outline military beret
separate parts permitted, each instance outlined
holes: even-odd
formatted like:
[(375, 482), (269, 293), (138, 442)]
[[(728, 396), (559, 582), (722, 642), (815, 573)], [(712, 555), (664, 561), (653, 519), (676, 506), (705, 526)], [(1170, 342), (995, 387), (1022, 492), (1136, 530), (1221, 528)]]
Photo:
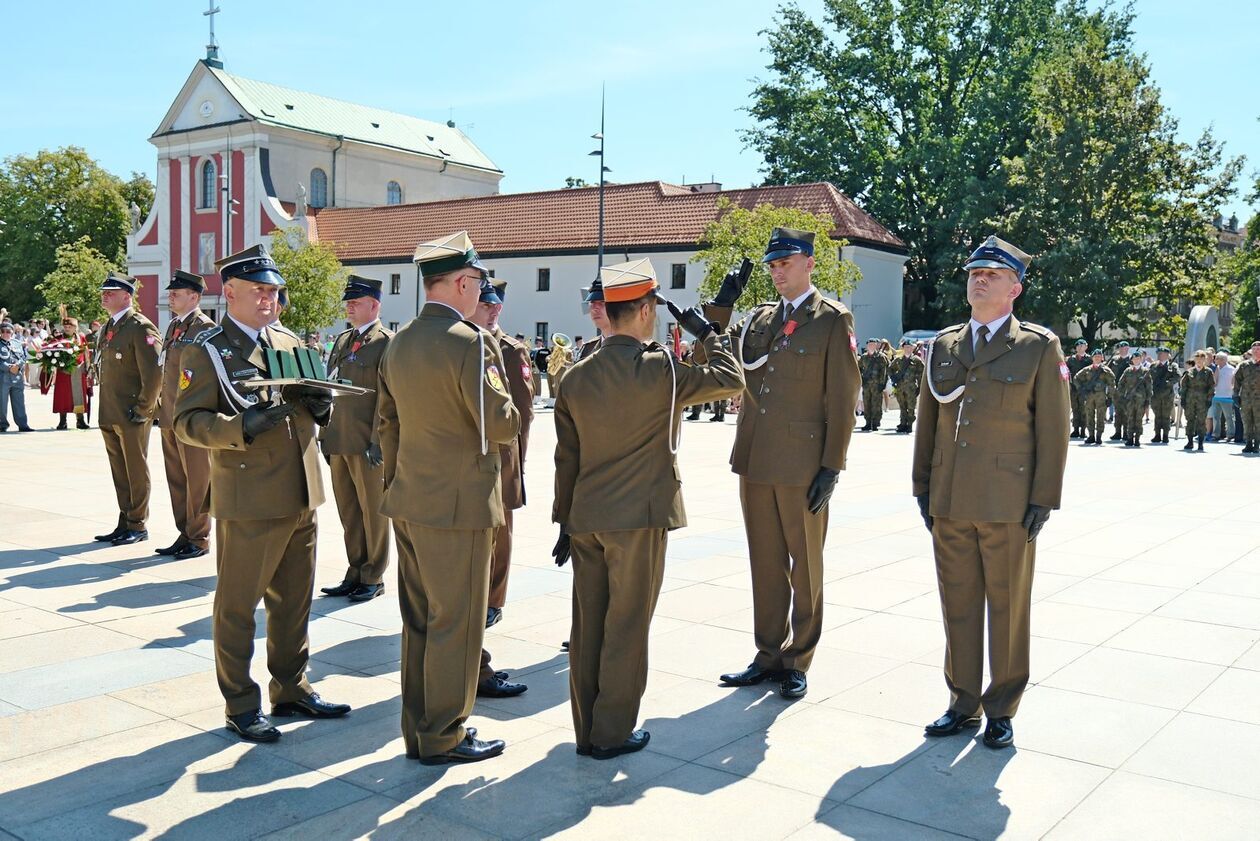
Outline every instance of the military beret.
[(1171, 353), (1170, 348), (1166, 346), (1159, 346), (1156, 351), (1158, 353)]
[(1106, 351), (1102, 348), (1096, 348), (1091, 351), (1091, 356), (1097, 355), (1098, 356), (1106, 356)]
[(1123, 340), (1116, 344), (1117, 349), (1123, 347), (1125, 348), (1130, 347), (1129, 342)]
[(1088, 341), (1083, 338), (1079, 338), (1074, 342), (1075, 346), (1088, 345)]

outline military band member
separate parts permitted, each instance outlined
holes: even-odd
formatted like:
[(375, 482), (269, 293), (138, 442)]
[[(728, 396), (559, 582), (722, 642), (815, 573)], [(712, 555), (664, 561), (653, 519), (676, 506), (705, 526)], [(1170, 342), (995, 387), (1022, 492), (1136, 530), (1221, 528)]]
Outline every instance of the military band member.
[(520, 432), (520, 418), (503, 381), (504, 363), (496, 339), (466, 319), (478, 306), (483, 268), (465, 231), (418, 247), (415, 257), (424, 280), (426, 302), (419, 315), (392, 339), (380, 367), (379, 425), (385, 472), (384, 513), (393, 519), (398, 552), (399, 595), (402, 618), (402, 732), (407, 755), (428, 764), (482, 760), (503, 753), (503, 740), (480, 741), (464, 724), (474, 705), (487, 608), (494, 529), (505, 524), (500, 481), (501, 463), (497, 445), (511, 443)]
[(108, 456), (119, 512), (116, 530), (94, 539), (116, 545), (132, 544), (148, 539), (147, 521), (151, 488), (147, 457), (152, 420), (157, 411), (162, 379), (158, 358), (161, 347), (159, 331), (148, 318), (133, 308), (133, 297), (136, 290), (136, 279), (110, 272), (100, 288), (100, 300), (110, 317), (98, 336), (96, 348), (97, 382), (99, 397), (98, 422)]
[(336, 410), (330, 423), (320, 432), (320, 446), (330, 467), (334, 495), (343, 527), (348, 568), (340, 584), (320, 590), (330, 597), (346, 596), (352, 602), (370, 601), (384, 593), (383, 577), (389, 563), (389, 519), (380, 512), (384, 490), (382, 466), (383, 460), (377, 428), (378, 371), (381, 358), (394, 334), (382, 325), (379, 318), (382, 281), (350, 274), (342, 299), (351, 327), (337, 336), (326, 364), (330, 378), (344, 379), (371, 391), (364, 395), (343, 395), (336, 400)]
[(1194, 352), (1193, 363), (1182, 375), (1180, 382), (1180, 397), (1185, 419), (1187, 435), (1187, 442), (1183, 450), (1196, 450), (1195, 438), (1197, 437), (1197, 451), (1203, 451), (1207, 415), (1215, 392), (1215, 374), (1208, 366), (1208, 353), (1201, 349)]
[(1139, 447), (1144, 415), (1151, 401), (1152, 389), (1150, 373), (1142, 364), (1141, 355), (1134, 355), (1130, 357), (1132, 364), (1122, 375), (1117, 385), (1117, 406), (1123, 405), (1126, 415), (1124, 423), (1125, 447)]
[(1069, 384), (1072, 407), (1072, 427), (1070, 438), (1086, 438), (1085, 428), (1089, 419), (1086, 414), (1084, 404), (1077, 385), (1076, 376), (1079, 372), (1090, 366), (1092, 358), (1088, 352), (1087, 341), (1083, 338), (1078, 338), (1074, 345), (1074, 354), (1066, 359), (1069, 372)]
[[(823, 552), (828, 520), (828, 504), (840, 471), (844, 469), (860, 384), (852, 316), (843, 304), (823, 297), (810, 281), (814, 265), (812, 232), (775, 228), (763, 258), (781, 300), (760, 305), (731, 330), (746, 379), (731, 460), (733, 471), (739, 475), (741, 502), (749, 548), (757, 655), (745, 670), (720, 676), (726, 686), (747, 686), (770, 680), (779, 682), (781, 696), (794, 700), (807, 692), (806, 674), (822, 632), (823, 586)], [(725, 327), (742, 290), (737, 269), (726, 276), (715, 300), (705, 307), (705, 316)]]
[(917, 354), (914, 341), (904, 337), (900, 343), (898, 354), (891, 363), (889, 376), (899, 407), (900, 420), (896, 431), (900, 433), (912, 433), (916, 414), (918, 395), (921, 383), (924, 366), (922, 361)]
[(676, 454), (684, 406), (733, 396), (744, 386), (741, 372), (729, 350), (730, 340), (695, 309), (674, 313), (680, 324), (706, 346), (708, 364), (694, 367), (675, 361), (670, 351), (654, 341), (659, 288), (650, 260), (640, 259), (602, 269), (603, 293), (611, 329), (601, 349), (572, 367), (561, 384), (555, 410), (557, 438), (553, 520), (560, 525), (560, 538), (553, 552), (560, 564), (572, 553), (574, 578), (570, 670), (571, 701), (578, 753), (602, 760), (644, 748), (651, 734), (635, 728), (647, 676), (649, 626), (661, 588), (668, 530), (686, 526)]
[(1091, 365), (1083, 369), (1073, 376), (1073, 384), (1081, 401), (1084, 420), (1083, 430), (1088, 436), (1084, 442), (1085, 445), (1101, 445), (1106, 423), (1107, 406), (1114, 394), (1116, 386), (1115, 376), (1105, 362), (1105, 351), (1101, 348), (1096, 348), (1091, 355)]
[(882, 419), (884, 387), (888, 381), (889, 360), (881, 350), (881, 341), (877, 338), (871, 338), (867, 340), (865, 353), (859, 357), (858, 362), (862, 379), (863, 411), (866, 422), (862, 431), (878, 431)]
[[(1128, 341), (1120, 341), (1116, 347), (1116, 353), (1107, 363), (1118, 383), (1123, 374), (1131, 365), (1131, 349)], [(1122, 398), (1117, 395), (1113, 400), (1113, 413), (1115, 425), (1115, 431), (1109, 440), (1121, 440), (1125, 439), (1124, 422), (1127, 415)]]
[(1152, 382), (1152, 397), (1151, 404), (1154, 426), (1154, 435), (1150, 443), (1168, 443), (1168, 433), (1172, 425), (1175, 395), (1175, 389), (1180, 377), (1180, 371), (1176, 363), (1172, 361), (1170, 348), (1161, 345), (1157, 350), (1157, 361), (1149, 368)]
[(158, 554), (173, 556), (180, 561), (208, 554), (210, 527), (209, 505), (210, 463), (208, 450), (181, 442), (175, 432), (174, 421), (183, 354), (198, 334), (214, 326), (214, 322), (199, 307), (206, 283), (200, 275), (176, 270), (166, 288), (171, 316), (163, 342), (159, 362), (163, 367), (158, 416), (166, 476), (173, 514), (179, 535), (172, 545), (156, 550)]
[[(1069, 372), (1056, 336), (1044, 327), (1018, 321), (1011, 309), (1021, 291), (1029, 256), (994, 236), (973, 253), (965, 266), (971, 321), (941, 331), (929, 353), (913, 462), (913, 491), (932, 536), (946, 633), (945, 678), (951, 694), (947, 712), (924, 730), (927, 736), (946, 736), (979, 724), (981, 708), (988, 720), (983, 743), (995, 749), (1014, 744), (1012, 723), (1029, 676), (1030, 613), (1035, 541), (1051, 510), (1059, 507), (1069, 436)], [(991, 683), (981, 693), (986, 613)]]
[(1234, 402), (1239, 407), (1246, 443), (1242, 453), (1260, 453), (1260, 340), (1251, 344), (1251, 358), (1243, 361), (1235, 371), (1233, 391)]
[(211, 514), (215, 519), (217, 579), (213, 609), (213, 632), (218, 683), (226, 703), (227, 727), (247, 741), (271, 742), (281, 735), (261, 709), (261, 692), (250, 676), (255, 630), (255, 611), (261, 599), (266, 609), (267, 666), (271, 676), (268, 692), (273, 716), (340, 717), (351, 707), (326, 701), (313, 690), (305, 674), (309, 655), (308, 625), (315, 570), (316, 510), (324, 500), (315, 426), (328, 423), (333, 401), (327, 391), (288, 386), (281, 392), (265, 389), (259, 393), (243, 386), (247, 380), (269, 376), (264, 349), (293, 352), (302, 344), (296, 335), (273, 323), (279, 291), (285, 283), (264, 247), (259, 244), (214, 263), (222, 278), (228, 313), (218, 327), (202, 331), (184, 352), (175, 411), (175, 430), (182, 442), (211, 450)]

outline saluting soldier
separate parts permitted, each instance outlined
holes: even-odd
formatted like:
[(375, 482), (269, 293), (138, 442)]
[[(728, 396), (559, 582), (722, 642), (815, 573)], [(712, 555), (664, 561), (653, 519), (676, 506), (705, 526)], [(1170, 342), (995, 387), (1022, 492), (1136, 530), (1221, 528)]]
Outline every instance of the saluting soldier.
[[(1030, 257), (1011, 245), (991, 235), (965, 263), (971, 320), (940, 332), (929, 353), (913, 462), (913, 492), (932, 536), (946, 635), (945, 678), (951, 694), (947, 712), (924, 730), (927, 736), (946, 736), (978, 725), (981, 708), (988, 720), (983, 743), (992, 748), (1010, 747), (1014, 739), (1012, 721), (1029, 678), (1030, 612), (1036, 538), (1052, 510), (1059, 507), (1069, 438), (1069, 372), (1056, 336), (1044, 327), (1020, 321), (1012, 313)], [(986, 613), (991, 683), (981, 694)]]
[(1152, 384), (1152, 396), (1151, 403), (1154, 425), (1154, 435), (1150, 443), (1169, 443), (1168, 434), (1171, 429), (1175, 398), (1174, 391), (1180, 377), (1180, 371), (1176, 363), (1171, 360), (1171, 349), (1166, 346), (1159, 346), (1157, 350), (1157, 361), (1149, 368)]
[(520, 418), (503, 381), (503, 361), (496, 339), (466, 319), (474, 312), (481, 292), (482, 267), (466, 231), (418, 247), (415, 256), (423, 278), (427, 301), (419, 315), (393, 338), (381, 363), (378, 411), (386, 488), (382, 511), (395, 521), (402, 620), (402, 730), (407, 755), (426, 764), (483, 760), (503, 753), (503, 740), (480, 741), (464, 724), (476, 699), (479, 655), (484, 635), (494, 530), (504, 524), (498, 444), (511, 443), (520, 431)]
[(171, 319), (167, 327), (159, 360), (162, 368), (162, 378), (158, 416), (166, 476), (173, 514), (179, 533), (175, 543), (155, 551), (182, 560), (207, 555), (210, 530), (209, 502), (210, 474), (209, 454), (206, 449), (186, 444), (179, 439), (173, 428), (183, 352), (202, 331), (214, 327), (214, 322), (199, 307), (206, 283), (200, 275), (176, 270), (166, 288)]
[(1079, 372), (1089, 367), (1091, 363), (1091, 357), (1088, 352), (1087, 341), (1083, 338), (1078, 338), (1075, 342), (1073, 355), (1067, 358), (1066, 362), (1069, 370), (1069, 383), (1072, 408), (1072, 426), (1070, 438), (1086, 438), (1085, 428), (1089, 419), (1086, 414), (1083, 400), (1078, 387), (1076, 377)]
[(1235, 371), (1233, 391), (1234, 403), (1239, 406), (1246, 443), (1242, 453), (1260, 453), (1260, 340), (1251, 345), (1251, 358), (1243, 361)]
[(923, 362), (915, 352), (915, 343), (907, 338), (903, 338), (900, 343), (898, 354), (891, 363), (889, 376), (899, 407), (900, 420), (896, 431), (900, 433), (909, 433), (913, 431), (913, 425), (916, 417), (917, 401), (924, 368)]
[(182, 442), (210, 450), (211, 514), (215, 519), (217, 580), (213, 608), (213, 632), (217, 678), (226, 703), (227, 727), (247, 741), (272, 742), (281, 735), (261, 709), (261, 691), (250, 675), (257, 605), (261, 599), (266, 609), (267, 666), (271, 676), (269, 695), (273, 716), (340, 717), (351, 707), (326, 701), (314, 691), (305, 674), (309, 655), (308, 623), (314, 581), (317, 532), (316, 509), (324, 500), (315, 428), (328, 422), (333, 400), (326, 391), (288, 385), (281, 390), (246, 388), (248, 380), (269, 377), (265, 349), (292, 352), (302, 345), (297, 335), (273, 323), (282, 276), (263, 246), (258, 245), (216, 261), (215, 267), (222, 277), (228, 312), (219, 326), (201, 332), (182, 355), (174, 429)]
[(117, 525), (112, 532), (94, 537), (98, 541), (121, 545), (132, 544), (148, 539), (147, 522), (151, 487), (147, 456), (153, 417), (157, 412), (162, 376), (158, 358), (161, 348), (160, 335), (155, 324), (133, 307), (136, 279), (110, 272), (100, 288), (100, 300), (110, 317), (99, 333), (96, 344), (97, 381), (99, 396), (98, 423), (105, 443), (119, 510)]
[(866, 344), (866, 352), (859, 357), (858, 364), (861, 373), (864, 417), (866, 421), (862, 431), (878, 431), (882, 419), (884, 387), (888, 380), (889, 368), (888, 358), (881, 350), (881, 341), (877, 338), (869, 338)]
[[(730, 464), (740, 478), (741, 503), (749, 547), (757, 655), (745, 670), (720, 676), (726, 686), (747, 686), (770, 680), (779, 682), (781, 696), (791, 699), (803, 697), (807, 690), (806, 674), (821, 636), (823, 600), (823, 553), (828, 521), (828, 503), (845, 461), (855, 422), (854, 415), (860, 384), (852, 316), (843, 304), (823, 297), (812, 284), (814, 233), (787, 228), (774, 229), (763, 258), (781, 300), (760, 305), (729, 331), (739, 343), (738, 357), (746, 377)], [(738, 268), (725, 277), (714, 301), (705, 307), (705, 315), (725, 328), (742, 290)]]
[[(1131, 351), (1129, 341), (1120, 341), (1116, 347), (1116, 352), (1107, 364), (1116, 379), (1117, 383), (1131, 364)], [(1118, 395), (1113, 398), (1113, 411), (1115, 430), (1109, 440), (1121, 440), (1125, 439), (1124, 423), (1127, 416), (1126, 408), (1123, 404), (1123, 399)]]
[(1073, 384), (1081, 401), (1084, 418), (1084, 430), (1088, 436), (1084, 442), (1085, 445), (1101, 445), (1106, 425), (1106, 414), (1108, 402), (1114, 394), (1116, 386), (1115, 377), (1110, 368), (1104, 364), (1105, 352), (1102, 348), (1096, 348), (1091, 355), (1091, 365), (1083, 369), (1073, 376)]
[(1207, 416), (1215, 391), (1215, 374), (1208, 366), (1208, 354), (1204, 349), (1200, 349), (1194, 352), (1193, 363), (1182, 375), (1180, 382), (1180, 397), (1186, 424), (1187, 442), (1183, 450), (1196, 450), (1195, 438), (1197, 437), (1197, 451), (1203, 451)]
[(330, 467), (334, 495), (343, 527), (348, 568), (340, 584), (320, 590), (330, 597), (346, 596), (352, 602), (370, 601), (384, 592), (383, 577), (389, 563), (389, 519), (380, 512), (384, 489), (382, 466), (383, 460), (377, 427), (378, 373), (381, 358), (394, 334), (382, 325), (379, 318), (382, 281), (350, 274), (342, 298), (351, 327), (337, 336), (326, 364), (330, 378), (344, 379), (372, 391), (363, 395), (345, 395), (336, 400), (336, 410), (330, 423), (320, 433), (320, 447)]
[(640, 259), (600, 269), (610, 330), (602, 348), (570, 369), (562, 382), (555, 408), (557, 438), (553, 520), (560, 525), (560, 537), (552, 553), (561, 565), (572, 552), (574, 579), (570, 666), (570, 691), (578, 754), (603, 760), (644, 748), (651, 734), (634, 728), (647, 678), (649, 627), (662, 583), (668, 530), (686, 526), (676, 455), (684, 406), (734, 396), (744, 385), (742, 374), (729, 349), (730, 339), (695, 308), (682, 312), (670, 307), (679, 323), (705, 345), (708, 363), (694, 367), (674, 360), (671, 351), (654, 341), (659, 288), (650, 259)]
[(1148, 369), (1143, 367), (1140, 355), (1130, 356), (1132, 364), (1122, 375), (1117, 385), (1118, 405), (1123, 405), (1126, 415), (1124, 423), (1125, 447), (1140, 447), (1140, 436), (1142, 432), (1144, 414), (1151, 401), (1152, 391), (1151, 378)]

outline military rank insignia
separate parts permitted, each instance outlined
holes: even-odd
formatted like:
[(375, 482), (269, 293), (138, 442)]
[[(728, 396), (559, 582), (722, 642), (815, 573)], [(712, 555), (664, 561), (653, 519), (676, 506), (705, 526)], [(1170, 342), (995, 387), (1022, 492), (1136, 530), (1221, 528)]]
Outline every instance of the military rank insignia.
[(495, 365), (491, 365), (486, 368), (486, 382), (495, 390), (502, 393), (506, 393), (499, 371)]
[(191, 381), (193, 377), (193, 373), (191, 369), (185, 368), (181, 370), (181, 371), (178, 383), (179, 390), (186, 390), (191, 385)]

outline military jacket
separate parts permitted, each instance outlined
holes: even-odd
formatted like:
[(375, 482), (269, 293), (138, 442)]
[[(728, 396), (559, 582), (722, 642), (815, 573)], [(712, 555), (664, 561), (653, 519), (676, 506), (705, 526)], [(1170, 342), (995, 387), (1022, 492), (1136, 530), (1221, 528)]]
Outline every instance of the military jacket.
[(1073, 375), (1073, 383), (1081, 397), (1085, 398), (1096, 392), (1102, 392), (1108, 399), (1114, 394), (1117, 383), (1115, 377), (1110, 368), (1103, 364), (1093, 368), (1092, 364)]
[(1124, 400), (1129, 401), (1134, 400), (1149, 403), (1153, 394), (1151, 378), (1149, 371), (1141, 367), (1130, 366), (1122, 375), (1117, 384), (1117, 393)]
[[(316, 421), (303, 404), (283, 423), (248, 441), (243, 433), (242, 412), (259, 401), (297, 399), (292, 386), (275, 395), (270, 389), (250, 390), (243, 385), (247, 380), (267, 377), (265, 357), (261, 347), (230, 318), (226, 317), (219, 326), (202, 331), (183, 352), (175, 410), (175, 431), (180, 441), (210, 450), (211, 479), (210, 514), (218, 520), (268, 519), (287, 516), (317, 508), (325, 500), (316, 439)], [(293, 351), (302, 344), (296, 335), (277, 324), (263, 328), (269, 343), (277, 350)]]
[(1253, 360), (1248, 360), (1241, 363), (1235, 371), (1233, 386), (1233, 397), (1236, 403), (1249, 405), (1260, 400), (1260, 364)]
[(891, 363), (889, 377), (895, 389), (908, 393), (917, 393), (920, 385), (924, 368), (923, 361), (915, 354), (895, 357)]
[(372, 323), (366, 331), (360, 332), (359, 328), (351, 328), (337, 335), (325, 366), (330, 378), (345, 379), (355, 385), (370, 389), (370, 393), (363, 395), (338, 395), (335, 399), (336, 410), (330, 422), (321, 432), (319, 437), (321, 450), (326, 454), (348, 455), (365, 453), (370, 443), (379, 443), (377, 432), (378, 370), (381, 358), (394, 334), (382, 326), (379, 320)]
[(1124, 371), (1132, 366), (1131, 356), (1123, 356), (1115, 355), (1106, 364), (1112, 371), (1118, 382)]
[(1185, 407), (1194, 405), (1205, 408), (1212, 402), (1215, 390), (1215, 375), (1213, 371), (1206, 367), (1200, 370), (1195, 366), (1187, 368), (1182, 375), (1180, 382), (1181, 405)]
[(161, 338), (155, 324), (134, 308), (116, 323), (111, 319), (106, 322), (97, 336), (96, 349), (98, 412), (99, 425), (105, 427), (131, 423), (127, 411), (132, 408), (141, 415), (152, 418), (157, 412), (162, 379), (158, 358), (161, 348)]
[(1088, 368), (1092, 365), (1092, 357), (1088, 354), (1081, 356), (1073, 355), (1066, 358), (1066, 363), (1068, 367), (1070, 379), (1069, 381), (1071, 388), (1074, 392), (1078, 390), (1078, 382), (1076, 377), (1079, 372)]
[(1152, 382), (1153, 396), (1171, 395), (1180, 378), (1180, 371), (1176, 363), (1170, 360), (1166, 363), (1155, 362), (1149, 369)]
[(889, 372), (889, 359), (881, 353), (877, 352), (873, 354), (868, 353), (860, 356), (858, 362), (863, 385), (877, 385), (882, 389), (887, 381)]
[(912, 476), (913, 494), (930, 493), (930, 515), (972, 522), (1021, 522), (1030, 504), (1059, 508), (1068, 447), (1070, 403), (1067, 367), (1057, 337), (1043, 326), (1021, 322), (1012, 315), (985, 346), (973, 352), (971, 331), (967, 322), (940, 331), (931, 349), (919, 398)]
[(173, 317), (167, 329), (159, 358), (162, 369), (162, 374), (158, 418), (160, 426), (167, 430), (173, 430), (175, 410), (182, 367), (181, 360), (184, 352), (201, 332), (215, 326), (213, 320), (198, 308), (177, 321)]
[(520, 417), (520, 430), (511, 442), (499, 446), (502, 469), (501, 479), (503, 504), (506, 509), (515, 510), (525, 505), (526, 499), (523, 468), (528, 444), (529, 431), (534, 417), (533, 404), (534, 395), (532, 369), (527, 347), (500, 330), (496, 330), (495, 334), (504, 364), (504, 376), (514, 405)]

